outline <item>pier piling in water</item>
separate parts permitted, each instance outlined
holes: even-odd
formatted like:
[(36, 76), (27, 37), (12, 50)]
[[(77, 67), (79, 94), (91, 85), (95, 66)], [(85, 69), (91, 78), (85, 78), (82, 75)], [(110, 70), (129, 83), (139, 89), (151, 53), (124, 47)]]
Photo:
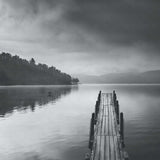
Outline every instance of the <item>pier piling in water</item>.
[(90, 153), (88, 158), (88, 156), (84, 159), (87, 160), (128, 160), (128, 155), (126, 151), (124, 149), (125, 145), (124, 144), (124, 122), (123, 113), (119, 113), (119, 102), (118, 102), (116, 94), (114, 90), (113, 93), (103, 93), (100, 91), (98, 95), (98, 96), (95, 107), (95, 113), (92, 113), (91, 121), (90, 126), (90, 132), (89, 145)]
[(119, 125), (119, 104), (118, 100), (116, 100), (115, 104), (115, 108), (116, 114), (117, 122)]
[(89, 149), (93, 150), (92, 149), (93, 147), (94, 135), (94, 127), (95, 121), (94, 123), (95, 119), (95, 113), (92, 113), (92, 115), (90, 125), (90, 132), (89, 145)]
[(120, 113), (120, 133), (122, 145), (123, 148), (124, 146), (124, 122), (123, 113)]

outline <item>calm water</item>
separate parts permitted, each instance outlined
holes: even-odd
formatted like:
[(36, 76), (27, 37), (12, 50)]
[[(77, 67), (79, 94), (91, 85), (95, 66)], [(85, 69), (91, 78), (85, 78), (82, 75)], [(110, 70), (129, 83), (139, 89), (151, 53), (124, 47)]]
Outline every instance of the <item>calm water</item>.
[(117, 93), (120, 105), (120, 109), (124, 112), (125, 118), (125, 138), (126, 148), (132, 160), (159, 160), (160, 154), (160, 86), (156, 85), (80, 85), (78, 86), (41, 86), (0, 87), (0, 155), (0, 159), (5, 160), (84, 160), (84, 154), (89, 150), (87, 149), (88, 143), (89, 123), (91, 114), (94, 110), (95, 101), (99, 90), (106, 92), (111, 92), (114, 88)]

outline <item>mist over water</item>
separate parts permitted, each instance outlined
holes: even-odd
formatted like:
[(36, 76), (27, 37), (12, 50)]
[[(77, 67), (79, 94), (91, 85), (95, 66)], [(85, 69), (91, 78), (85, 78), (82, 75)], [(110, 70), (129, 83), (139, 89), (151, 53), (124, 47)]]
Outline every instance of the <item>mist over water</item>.
[(160, 85), (80, 85), (78, 86), (28, 86), (0, 87), (0, 143), (1, 147), (0, 152), (1, 159), (8, 160), (84, 160), (85, 153), (88, 152), (89, 127), (91, 114), (94, 110), (96, 100), (99, 90), (103, 92), (110, 92), (116, 90), (120, 106), (120, 111), (124, 112), (125, 122), (125, 139), (126, 149), (128, 152), (131, 159), (138, 160), (159, 160), (160, 154), (159, 150), (160, 146)]

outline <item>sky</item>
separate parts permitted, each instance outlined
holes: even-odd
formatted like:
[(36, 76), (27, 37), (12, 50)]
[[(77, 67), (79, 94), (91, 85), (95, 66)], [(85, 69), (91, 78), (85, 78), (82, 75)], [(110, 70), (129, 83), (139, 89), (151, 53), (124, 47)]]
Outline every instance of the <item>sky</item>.
[(0, 51), (8, 52), (14, 55), (16, 54), (23, 58), (28, 59), (34, 58), (37, 63), (45, 63), (50, 66), (52, 65), (65, 72), (71, 74), (81, 74), (98, 75), (110, 73), (133, 72), (138, 72), (150, 70), (160, 69), (160, 0), (0, 0)]

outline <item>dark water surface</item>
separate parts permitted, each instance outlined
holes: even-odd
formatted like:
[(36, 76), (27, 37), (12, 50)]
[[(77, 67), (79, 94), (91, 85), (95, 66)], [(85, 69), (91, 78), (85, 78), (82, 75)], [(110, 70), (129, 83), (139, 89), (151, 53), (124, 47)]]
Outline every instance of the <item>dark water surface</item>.
[(94, 107), (98, 92), (100, 89), (104, 92), (110, 92), (115, 89), (116, 90), (120, 105), (120, 109), (124, 112), (125, 120), (125, 137), (126, 149), (129, 153), (131, 160), (160, 160), (160, 85), (80, 85), (78, 86), (36, 86), (0, 87), (0, 159), (5, 160), (84, 160), (84, 155), (87, 151), (88, 141), (89, 126), (91, 114), (94, 110)]

